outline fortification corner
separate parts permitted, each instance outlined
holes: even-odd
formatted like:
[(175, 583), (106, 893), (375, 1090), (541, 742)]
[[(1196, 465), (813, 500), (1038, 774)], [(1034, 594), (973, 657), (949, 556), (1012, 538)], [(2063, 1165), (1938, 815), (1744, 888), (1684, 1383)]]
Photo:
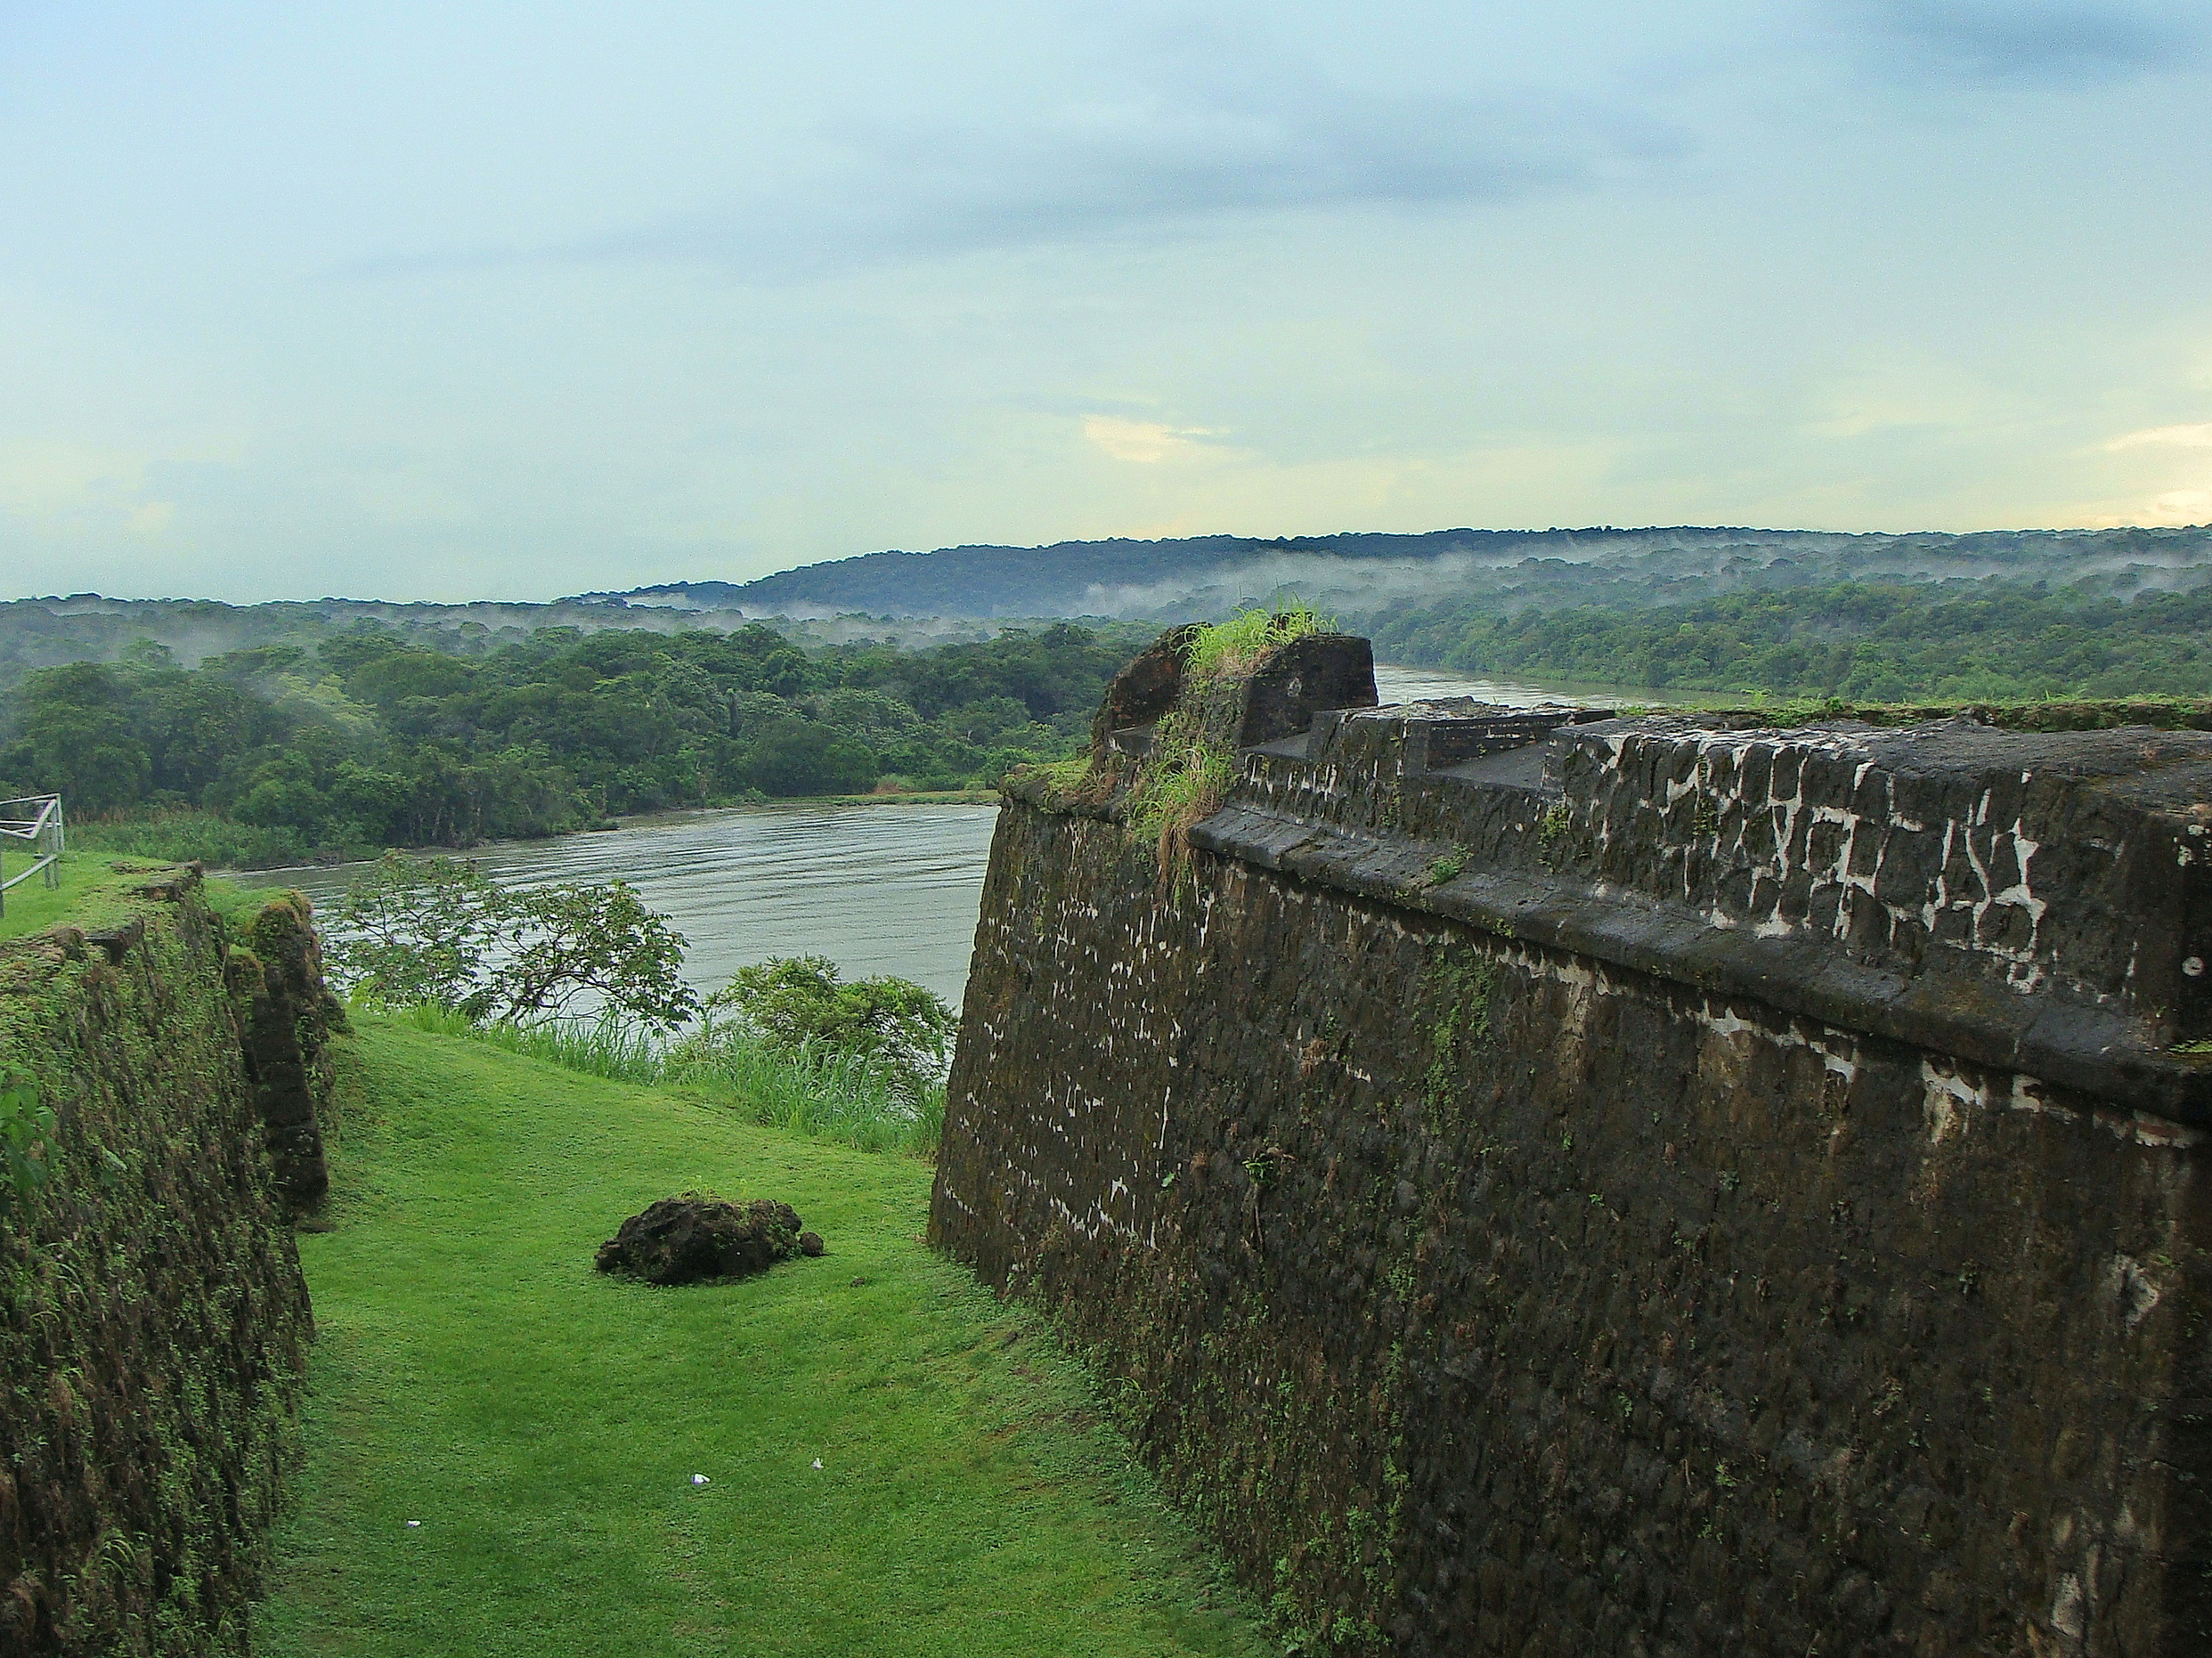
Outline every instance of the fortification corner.
[[(1113, 795), (1014, 787), (994, 843), (931, 1211), (932, 1241), (1048, 1306), (1118, 1382), (1140, 1448), (1293, 1624), (1395, 1653), (1570, 1652), (2196, 1654), (2212, 1642), (2206, 1296), (2212, 1285), (2202, 1161), (2212, 1092), (2204, 1044), (2212, 737), (2139, 729), (2029, 734), (1956, 719), (1893, 730), (1846, 722), (1797, 730), (1445, 703), (1330, 711), (1241, 748), (1221, 809), (1191, 828), (1191, 886), (1164, 895), (1118, 824)], [(1141, 731), (1105, 729), (1098, 752), (1143, 753)]]

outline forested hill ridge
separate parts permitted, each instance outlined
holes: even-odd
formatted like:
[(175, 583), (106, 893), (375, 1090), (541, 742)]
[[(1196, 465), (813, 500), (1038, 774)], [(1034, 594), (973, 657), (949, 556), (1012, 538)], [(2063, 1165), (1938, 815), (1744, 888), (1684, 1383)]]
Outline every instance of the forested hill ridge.
[[(255, 605), (76, 597), (0, 604), (0, 792), (60, 792), (112, 850), (249, 866), (563, 832), (626, 812), (761, 798), (988, 787), (1013, 766), (1074, 752), (1109, 679), (1165, 622), (1208, 621), (1288, 591), (1374, 641), (1381, 659), (1504, 679), (1639, 688), (1889, 703), (2212, 696), (2212, 527), (1891, 536), (1712, 529), (1435, 532), (1264, 541), (1231, 537), (873, 555), (734, 586), (704, 582), (535, 605), (436, 605), (337, 600)], [(993, 611), (1081, 611), (1090, 619), (1003, 627)]]
[(1397, 603), (1460, 599), (1509, 612), (1530, 605), (1668, 605), (1729, 592), (1821, 587), (1837, 582), (2043, 581), (2118, 595), (2212, 582), (2212, 526), (1893, 534), (1712, 527), (1606, 528), (1532, 531), (1451, 529), (1417, 534), (1354, 533), (1278, 539), (1222, 535), (1169, 540), (1068, 541), (1043, 547), (963, 546), (930, 552), (881, 551), (777, 573), (744, 584), (704, 579), (582, 597), (582, 601), (798, 617), (861, 612), (882, 615), (1127, 617), (1169, 621), (1226, 612), (1286, 589), (1353, 621)]
[[(664, 604), (630, 605), (619, 599), (582, 597), (548, 602), (494, 601), (449, 603), (329, 598), (240, 605), (205, 599), (126, 599), (82, 593), (0, 602), (0, 690), (16, 683), (30, 670), (75, 662), (120, 662), (142, 645), (156, 646), (186, 668), (216, 656), (271, 647), (297, 647), (312, 652), (326, 639), (364, 633), (459, 655), (479, 655), (519, 643), (545, 630), (566, 630), (579, 636), (612, 629), (669, 633), (705, 625), (727, 631), (747, 620), (726, 611), (709, 616)], [(915, 646), (988, 639), (998, 630), (996, 623), (958, 620), (887, 626), (870, 617), (783, 622), (778, 629), (801, 648), (869, 641)]]
[(1631, 700), (1662, 700), (1671, 691), (1883, 703), (2002, 703), (2057, 698), (2203, 698), (2212, 695), (2212, 584), (2181, 591), (2143, 589), (2126, 597), (2077, 586), (1988, 580), (1975, 583), (1842, 582), (1784, 589), (1744, 590), (1659, 607), (1586, 605), (1511, 610), (1476, 598), (1396, 605), (1368, 619), (1367, 629), (1382, 657), (1488, 678), (1631, 688)]
[(1454, 605), (1496, 615), (1582, 607), (1633, 610), (1701, 602), (1728, 594), (1807, 591), (1840, 584), (2045, 583), (2100, 598), (2212, 585), (2212, 525), (2186, 527), (1892, 534), (1709, 527), (1504, 531), (1460, 528), (1415, 534), (1354, 533), (1273, 539), (1230, 535), (874, 552), (736, 582), (705, 577), (537, 603), (502, 600), (460, 604), (338, 598), (238, 605), (202, 599), (118, 599), (90, 593), (0, 602), (0, 690), (34, 669), (77, 661), (116, 662), (147, 640), (188, 668), (212, 656), (279, 646), (314, 650), (324, 639), (364, 632), (470, 657), (522, 643), (541, 630), (677, 631), (767, 621), (802, 649), (870, 642), (911, 646), (988, 640), (1003, 622), (1069, 618), (1170, 622), (1216, 617), (1289, 591), (1359, 630), (1415, 608)]

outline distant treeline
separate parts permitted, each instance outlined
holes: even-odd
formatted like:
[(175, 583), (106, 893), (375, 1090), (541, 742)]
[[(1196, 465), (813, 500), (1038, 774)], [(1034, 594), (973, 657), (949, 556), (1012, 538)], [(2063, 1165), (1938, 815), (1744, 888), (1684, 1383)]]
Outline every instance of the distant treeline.
[(368, 631), (321, 643), (239, 650), (184, 669), (158, 645), (141, 644), (118, 663), (77, 662), (32, 671), (0, 706), (0, 775), (10, 792), (61, 790), (74, 817), (134, 820), (137, 832), (104, 838), (118, 848), (258, 862), (559, 833), (622, 813), (770, 797), (988, 786), (1015, 763), (1062, 757), (1078, 746), (1109, 679), (1151, 630), (1108, 638), (1079, 626), (1056, 625), (923, 651), (854, 645), (806, 654), (763, 625), (728, 633), (550, 630), (479, 656), (459, 656)]
[[(756, 799), (991, 785), (1012, 765), (1073, 753), (1111, 675), (1151, 637), (1153, 624), (1054, 624), (920, 651), (866, 643), (803, 650), (766, 625), (726, 631), (543, 629), (515, 642), (443, 649), (405, 631), (367, 625), (314, 645), (259, 645), (182, 667), (163, 646), (142, 640), (117, 662), (78, 662), (32, 671), (0, 700), (0, 784), (7, 792), (62, 791), (76, 820), (108, 820), (94, 839), (114, 849), (249, 865), (557, 833), (635, 811)], [(1855, 582), (1741, 591), (1664, 606), (1502, 605), (1494, 593), (1391, 608), (1360, 620), (1385, 659), (1491, 676), (1875, 703), (2212, 695), (2212, 589), (2120, 598), (2081, 589), (1995, 580), (1911, 584)]]
[(1501, 613), (1494, 604), (1467, 600), (1395, 608), (1370, 620), (1378, 654), (1387, 659), (1458, 670), (1472, 674), (1884, 703), (2212, 695), (2212, 588), (2118, 599), (2039, 584), (1989, 581), (1918, 585), (1854, 584), (1737, 593), (1664, 608), (1570, 607)]

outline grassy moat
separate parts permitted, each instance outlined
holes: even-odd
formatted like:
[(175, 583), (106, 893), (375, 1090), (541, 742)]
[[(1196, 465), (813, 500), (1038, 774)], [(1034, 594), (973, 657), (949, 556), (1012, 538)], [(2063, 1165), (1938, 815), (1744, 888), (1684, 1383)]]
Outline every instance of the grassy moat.
[[(370, 1022), (350, 1049), (327, 1229), (299, 1239), (320, 1330), (312, 1361), (306, 1464), (254, 1635), (260, 1654), (1231, 1654), (1272, 1651), (1237, 1596), (1101, 1418), (1080, 1372), (1030, 1315), (1004, 1306), (921, 1244), (931, 1174), (918, 1159), (843, 1150), (744, 1122), (727, 1108), (569, 1072), (471, 1041)], [(735, 1285), (661, 1290), (596, 1274), (591, 1256), (625, 1215), (686, 1187), (788, 1200), (830, 1251)]]

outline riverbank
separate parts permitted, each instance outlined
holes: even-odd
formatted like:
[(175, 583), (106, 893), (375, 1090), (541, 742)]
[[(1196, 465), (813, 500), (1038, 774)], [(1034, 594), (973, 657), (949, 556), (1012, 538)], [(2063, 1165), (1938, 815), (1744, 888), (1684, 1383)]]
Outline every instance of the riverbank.
[[(166, 862), (199, 862), (219, 874), (283, 875), (297, 871), (326, 870), (371, 862), (388, 849), (365, 841), (337, 843), (313, 858), (297, 851), (287, 833), (245, 825), (196, 809), (171, 809), (159, 813), (113, 820), (86, 820), (71, 825), (72, 841), (82, 849), (108, 857), (142, 857)], [(819, 809), (823, 807), (991, 805), (998, 799), (995, 788), (928, 791), (891, 791), (738, 801), (611, 817), (598, 823), (531, 839), (480, 841), (468, 846), (427, 844), (396, 849), (416, 856), (484, 856), (507, 847), (541, 845), (575, 837), (685, 820), (733, 810)]]
[[(896, 809), (812, 802), (754, 806), (659, 816), (603, 833), (482, 847), (467, 855), (491, 877), (511, 887), (622, 879), (688, 939), (685, 979), (703, 994), (721, 986), (741, 968), (772, 956), (826, 955), (850, 978), (888, 973), (922, 984), (956, 1005), (964, 987), (996, 803), (947, 802)], [(325, 907), (363, 874), (362, 866), (256, 872), (237, 877), (248, 886), (296, 887)]]
[[(1102, 1418), (1078, 1371), (1032, 1317), (1004, 1306), (920, 1244), (931, 1172), (913, 1158), (860, 1153), (753, 1126), (708, 1103), (570, 1073), (473, 1042), (365, 1021), (333, 1150), (335, 1191), (325, 1230), (300, 1239), (320, 1331), (312, 1362), (307, 1466), (254, 1639), (264, 1658), (326, 1654), (1257, 1654), (1273, 1649)], [(595, 1246), (645, 1202), (689, 1187), (791, 1201), (830, 1252), (736, 1285), (665, 1290), (615, 1282), (590, 1270)]]
[(999, 792), (995, 789), (893, 792), (818, 797), (789, 803), (801, 805), (816, 804), (888, 806), (897, 805), (996, 804)]
[[(198, 808), (177, 805), (110, 820), (83, 820), (71, 827), (82, 848), (109, 855), (199, 862), (227, 874), (283, 876), (370, 861), (385, 850), (382, 843), (344, 836), (310, 848), (294, 830), (241, 823)], [(404, 848), (419, 855), (449, 854), (497, 857), (503, 849), (685, 821), (736, 810), (818, 810), (832, 807), (996, 805), (997, 792), (991, 788), (891, 789), (852, 792), (758, 798), (620, 815), (535, 839), (480, 841), (465, 846), (427, 843)], [(1378, 663), (1376, 671), (1378, 694), (1386, 703), (1442, 695), (1469, 695), (1517, 706), (1557, 702), (1681, 700), (1633, 688), (1586, 687), (1470, 679), (1446, 671)]]

